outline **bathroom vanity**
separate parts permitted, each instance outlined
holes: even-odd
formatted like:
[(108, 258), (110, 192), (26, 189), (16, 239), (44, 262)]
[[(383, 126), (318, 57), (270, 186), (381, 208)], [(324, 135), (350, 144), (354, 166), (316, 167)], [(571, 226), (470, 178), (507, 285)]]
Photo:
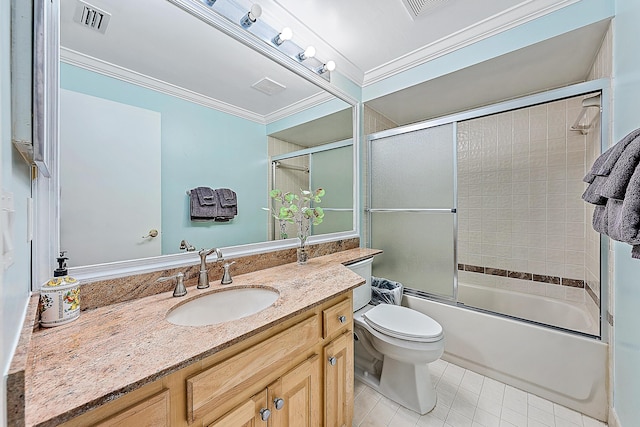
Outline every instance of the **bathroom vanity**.
[[(221, 426), (268, 425), (303, 425), (350, 426), (353, 409), (353, 311), (352, 290), (364, 280), (343, 265), (376, 255), (380, 250), (352, 249), (311, 259), (307, 265), (287, 264), (236, 276), (232, 285), (213, 284), (203, 291), (189, 285), (187, 297), (175, 298), (168, 292), (83, 312), (77, 321), (55, 328), (33, 330), (26, 350), (24, 424), (30, 426), (116, 426)], [(242, 287), (262, 287), (276, 290), (280, 295), (272, 306), (242, 319), (206, 326), (180, 326), (169, 323), (165, 317), (172, 308), (198, 296)]]

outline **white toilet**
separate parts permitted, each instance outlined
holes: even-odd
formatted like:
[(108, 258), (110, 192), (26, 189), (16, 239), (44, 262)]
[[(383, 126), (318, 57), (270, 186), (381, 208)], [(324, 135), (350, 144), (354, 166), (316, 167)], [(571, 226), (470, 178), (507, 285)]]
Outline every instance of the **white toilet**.
[(354, 290), (355, 377), (390, 399), (420, 414), (426, 414), (436, 406), (436, 392), (429, 373), (428, 364), (440, 358), (444, 350), (444, 335), (441, 325), (427, 315), (405, 307), (389, 304), (370, 305), (371, 293), (371, 266), (373, 257), (347, 266), (366, 279), (366, 283)]

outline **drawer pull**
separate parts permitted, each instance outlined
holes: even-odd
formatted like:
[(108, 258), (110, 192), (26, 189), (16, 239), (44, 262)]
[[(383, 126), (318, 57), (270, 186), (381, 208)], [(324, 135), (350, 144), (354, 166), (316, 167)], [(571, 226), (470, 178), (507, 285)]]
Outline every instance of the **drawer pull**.
[(337, 359), (334, 357), (330, 357), (329, 356), (328, 361), (331, 366), (335, 366), (337, 362)]
[(269, 418), (271, 414), (271, 412), (269, 409), (265, 408), (264, 408), (260, 410), (260, 416), (262, 421), (267, 421)]
[(338, 318), (339, 322), (342, 324), (346, 323), (347, 319), (346, 316), (342, 315), (341, 314)]
[(274, 401), (274, 406), (276, 410), (281, 410), (284, 406), (284, 399), (280, 398), (276, 398)]

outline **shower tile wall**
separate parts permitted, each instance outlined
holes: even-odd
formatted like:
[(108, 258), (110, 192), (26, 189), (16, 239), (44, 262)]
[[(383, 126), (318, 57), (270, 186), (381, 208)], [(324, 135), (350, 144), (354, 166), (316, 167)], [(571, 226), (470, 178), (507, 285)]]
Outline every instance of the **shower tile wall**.
[[(577, 280), (578, 285), (585, 281), (585, 231), (587, 222), (585, 204), (580, 197), (586, 185), (582, 182), (586, 165), (586, 137), (579, 132), (568, 130), (581, 110), (582, 96), (466, 121), (458, 123), (458, 263), (489, 269), (485, 271), (500, 275), (504, 272), (519, 272), (543, 280), (548, 276)], [(565, 286), (541, 281), (512, 279), (496, 280), (487, 274), (470, 274), (465, 271), (460, 276), (461, 280), (475, 278), (477, 284), (495, 286), (577, 302), (585, 302), (584, 288)], [(522, 276), (516, 273), (512, 277)]]

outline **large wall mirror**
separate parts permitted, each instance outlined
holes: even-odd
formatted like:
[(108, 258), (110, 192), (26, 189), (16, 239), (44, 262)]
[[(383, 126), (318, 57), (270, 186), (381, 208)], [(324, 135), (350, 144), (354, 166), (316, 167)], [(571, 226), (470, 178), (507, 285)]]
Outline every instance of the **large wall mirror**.
[[(97, 29), (85, 23), (86, 5), (78, 0), (60, 0), (59, 83), (59, 133), (51, 183), (49, 212), (59, 211), (58, 234), (50, 233), (55, 244), (40, 252), (35, 275), (45, 278), (58, 250), (67, 251), (72, 272), (82, 278), (108, 277), (127, 272), (192, 263), (198, 258), (179, 247), (183, 239), (196, 248), (224, 247), (226, 256), (295, 245), (294, 241), (274, 241), (273, 222), (265, 208), (271, 206), (267, 191), (274, 186), (291, 186), (274, 170), (299, 174), (295, 187), (325, 187), (327, 218), (336, 217), (315, 231), (311, 242), (357, 236), (357, 174), (357, 114), (356, 100), (268, 45), (209, 9), (204, 3), (188, 0), (138, 0), (132, 3), (115, 0), (93, 0), (89, 6), (107, 14), (103, 27)], [(228, 222), (191, 220), (189, 191), (197, 187), (229, 188), (237, 195), (237, 215)], [(298, 170), (286, 167), (297, 163), (299, 155), (307, 159)]]

